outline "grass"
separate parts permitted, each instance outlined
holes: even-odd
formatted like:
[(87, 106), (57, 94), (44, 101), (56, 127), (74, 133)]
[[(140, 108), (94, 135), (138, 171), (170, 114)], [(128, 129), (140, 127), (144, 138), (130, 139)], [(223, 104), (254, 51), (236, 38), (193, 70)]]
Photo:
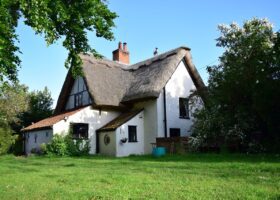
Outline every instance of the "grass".
[(85, 199), (216, 199), (280, 199), (280, 157), (273, 155), (267, 156), (249, 155), (188, 154), (190, 155), (180, 155), (168, 156), (161, 158), (154, 158), (150, 156), (137, 156), (125, 158), (114, 158), (97, 156), (77, 158), (31, 157), (27, 158), (21, 157), (16, 157), (9, 155), (0, 157), (0, 199)]

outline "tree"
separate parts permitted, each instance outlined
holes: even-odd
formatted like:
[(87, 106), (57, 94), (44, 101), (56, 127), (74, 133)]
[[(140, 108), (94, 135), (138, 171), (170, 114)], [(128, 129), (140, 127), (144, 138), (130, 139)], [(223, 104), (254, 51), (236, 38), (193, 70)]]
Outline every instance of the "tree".
[(225, 51), (221, 57), (218, 65), (207, 68), (209, 73), (207, 106), (197, 114), (197, 120), (194, 125), (194, 135), (206, 138), (210, 141), (214, 141), (220, 145), (229, 145), (242, 146), (248, 148), (258, 147), (259, 151), (263, 146), (267, 150), (279, 152), (280, 142), (280, 128), (279, 124), (280, 116), (280, 34), (279, 32), (273, 32), (273, 25), (266, 19), (254, 19), (247, 21), (241, 27), (235, 23), (228, 25), (221, 25), (218, 27), (221, 32), (221, 36), (217, 39), (217, 46), (224, 48)]
[(25, 85), (21, 85), (18, 83), (11, 83), (5, 82), (0, 85), (0, 122), (5, 123), (3, 124), (19, 123), (19, 121), (18, 114), (23, 112), (27, 110), (28, 108), (28, 94), (27, 96), (28, 89)]
[(22, 113), (28, 109), (27, 88), (26, 86), (18, 84), (19, 83), (10, 84), (6, 82), (1, 84), (0, 87), (0, 154), (6, 153), (8, 151), (12, 144), (14, 144), (17, 137), (17, 135), (15, 135), (15, 132), (11, 127), (12, 124), (19, 126), (20, 122), (19, 118), (18, 117), (18, 113)]
[(45, 87), (43, 91), (33, 91), (28, 94), (29, 109), (19, 115), (19, 117), (21, 121), (21, 126), (20, 128), (28, 126), (33, 122), (37, 122), (43, 119), (48, 117), (52, 115), (53, 110), (52, 108), (53, 100), (51, 96), (51, 94), (47, 87)]
[(97, 51), (89, 46), (87, 36), (87, 31), (95, 31), (96, 37), (102, 37), (109, 40), (114, 39), (112, 29), (115, 25), (113, 20), (117, 17), (116, 13), (112, 12), (108, 9), (106, 0), (1, 0), (0, 3), (0, 80), (7, 78), (14, 81), (17, 79), (17, 69), (21, 62), (17, 54), (21, 52), (15, 43), (19, 41), (15, 31), (20, 18), (24, 18), (24, 23), (32, 28), (36, 34), (40, 34), (44, 36), (47, 45), (55, 43), (58, 39), (63, 38), (63, 45), (69, 52), (65, 65), (67, 68), (72, 67), (72, 72), (75, 74), (81, 74), (81, 60), (78, 54), (84, 52), (91, 52), (96, 56), (100, 56)]

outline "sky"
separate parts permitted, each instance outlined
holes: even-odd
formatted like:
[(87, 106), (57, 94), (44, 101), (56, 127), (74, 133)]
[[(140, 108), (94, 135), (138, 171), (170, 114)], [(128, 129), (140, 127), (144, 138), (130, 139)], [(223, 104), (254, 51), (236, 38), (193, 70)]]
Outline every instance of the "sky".
[[(217, 29), (218, 24), (228, 24), (235, 22), (241, 25), (246, 20), (252, 19), (254, 17), (263, 18), (267, 18), (275, 25), (275, 31), (280, 29), (280, 0), (163, 0), (108, 0), (108, 6), (110, 10), (116, 12), (119, 17), (115, 20), (116, 26), (113, 30), (115, 38), (115, 41), (108, 41), (104, 39), (95, 37), (94, 33), (89, 33), (88, 36), (90, 45), (107, 58), (112, 59), (112, 51), (116, 49), (119, 41), (128, 43), (128, 48), (130, 52), (130, 60), (131, 64), (147, 59), (153, 56), (153, 50), (157, 47), (160, 54), (183, 45), (190, 48), (194, 63), (206, 85), (208, 77), (205, 66), (217, 64), (219, 56), (223, 53), (223, 49), (216, 47), (216, 39), (220, 35)], [(36, 35), (32, 29), (24, 24), (22, 19), (17, 29), (17, 33), (20, 41), (19, 46), (22, 53), (20, 57), (22, 61), (18, 76), (20, 83), (27, 85), (32, 90), (42, 90), (46, 85), (51, 92), (55, 105), (67, 73), (64, 63), (67, 57), (67, 51), (63, 48), (61, 39), (53, 45), (47, 46), (42, 36)]]

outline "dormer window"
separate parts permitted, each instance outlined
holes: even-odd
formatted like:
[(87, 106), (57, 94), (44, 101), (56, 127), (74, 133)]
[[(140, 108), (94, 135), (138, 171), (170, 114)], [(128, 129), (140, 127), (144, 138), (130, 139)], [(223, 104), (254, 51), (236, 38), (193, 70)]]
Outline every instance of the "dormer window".
[(81, 77), (80, 77), (76, 79), (72, 86), (71, 92), (69, 94), (67, 102), (65, 106), (65, 110), (69, 110), (80, 107), (89, 105), (93, 102), (92, 101), (88, 91), (87, 87), (83, 78)]
[(75, 104), (74, 102), (75, 108), (80, 107), (82, 106), (83, 94), (82, 93), (78, 93), (74, 95)]

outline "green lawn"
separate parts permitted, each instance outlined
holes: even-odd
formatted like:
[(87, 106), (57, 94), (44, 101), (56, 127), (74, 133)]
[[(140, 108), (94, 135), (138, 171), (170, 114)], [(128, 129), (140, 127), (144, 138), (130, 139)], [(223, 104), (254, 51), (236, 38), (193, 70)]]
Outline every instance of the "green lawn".
[(10, 155), (0, 157), (0, 199), (94, 199), (210, 199), (280, 199), (280, 156), (219, 155), (215, 154), (191, 154), (182, 156), (177, 155), (173, 156), (167, 156), (163, 158), (154, 158), (150, 156), (119, 158), (101, 157), (97, 156), (78, 158), (16, 157)]

